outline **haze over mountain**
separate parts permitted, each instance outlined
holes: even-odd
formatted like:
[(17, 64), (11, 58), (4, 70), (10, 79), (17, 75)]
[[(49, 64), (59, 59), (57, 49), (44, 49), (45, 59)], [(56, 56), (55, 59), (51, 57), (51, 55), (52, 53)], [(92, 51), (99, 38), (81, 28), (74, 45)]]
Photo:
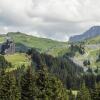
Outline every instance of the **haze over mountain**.
[(99, 35), (100, 35), (100, 26), (94, 26), (92, 27), (88, 30), (82, 34), (73, 36), (68, 40), (73, 42), (76, 41), (81, 41), (86, 39), (95, 37)]

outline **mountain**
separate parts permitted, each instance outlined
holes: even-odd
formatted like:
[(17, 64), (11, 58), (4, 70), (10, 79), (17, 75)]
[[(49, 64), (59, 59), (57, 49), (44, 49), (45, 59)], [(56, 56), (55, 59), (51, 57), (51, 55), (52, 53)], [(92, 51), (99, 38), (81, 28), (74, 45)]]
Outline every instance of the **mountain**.
[(23, 51), (21, 52), (26, 51), (27, 51), (28, 48), (35, 48), (41, 52), (44, 52), (54, 47), (59, 47), (67, 44), (64, 42), (60, 42), (49, 39), (43, 38), (39, 38), (29, 35), (23, 34), (25, 33), (15, 32), (10, 32), (8, 33), (6, 34), (8, 35), (0, 35), (0, 43), (4, 42), (6, 38), (6, 36), (7, 36), (11, 37), (14, 41), (16, 45), (16, 51)]
[(86, 39), (95, 37), (99, 35), (100, 35), (100, 26), (94, 26), (92, 27), (88, 30), (82, 34), (73, 36), (68, 40), (72, 42), (82, 41)]

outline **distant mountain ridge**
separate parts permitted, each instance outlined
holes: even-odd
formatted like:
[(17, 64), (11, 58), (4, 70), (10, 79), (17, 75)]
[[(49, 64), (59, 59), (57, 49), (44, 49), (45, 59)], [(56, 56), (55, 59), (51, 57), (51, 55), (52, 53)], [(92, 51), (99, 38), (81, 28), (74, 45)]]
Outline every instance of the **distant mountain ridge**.
[(69, 41), (72, 42), (82, 41), (86, 39), (95, 37), (99, 35), (100, 35), (100, 26), (94, 26), (92, 27), (88, 30), (82, 34), (78, 35), (77, 35), (70, 37)]

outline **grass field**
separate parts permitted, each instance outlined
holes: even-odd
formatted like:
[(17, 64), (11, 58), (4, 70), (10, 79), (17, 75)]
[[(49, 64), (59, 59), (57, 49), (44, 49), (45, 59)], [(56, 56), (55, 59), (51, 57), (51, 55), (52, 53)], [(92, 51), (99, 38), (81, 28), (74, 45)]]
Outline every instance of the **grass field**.
[(46, 52), (46, 53), (55, 57), (62, 56), (67, 52), (68, 48), (67, 46), (65, 47), (55, 47), (47, 51)]
[(30, 62), (31, 63), (26, 55), (27, 54), (21, 53), (16, 53), (11, 55), (9, 54), (10, 55), (5, 55), (5, 59), (13, 65), (11, 66), (13, 67), (6, 69), (10, 71), (11, 70), (18, 69), (16, 68), (21, 67), (21, 65), (25, 65), (27, 67), (29, 64), (30, 66)]

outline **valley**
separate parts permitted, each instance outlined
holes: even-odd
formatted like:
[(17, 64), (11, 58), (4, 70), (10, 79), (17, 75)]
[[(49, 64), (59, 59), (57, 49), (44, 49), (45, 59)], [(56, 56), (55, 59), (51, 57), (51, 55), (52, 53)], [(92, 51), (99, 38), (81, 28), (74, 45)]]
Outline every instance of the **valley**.
[(100, 100), (100, 0), (0, 0), (0, 100)]
[[(0, 71), (1, 76), (0, 79), (2, 79), (6, 81), (5, 75), (6, 74), (6, 77), (13, 78), (14, 76), (14, 79), (11, 79), (10, 79), (8, 83), (12, 83), (14, 82), (16, 88), (18, 88), (18, 93), (20, 94), (14, 93), (19, 96), (18, 97), (18, 98), (22, 98), (20, 96), (23, 90), (24, 90), (23, 94), (28, 92), (30, 88), (28, 88), (25, 91), (25, 87), (29, 86), (34, 87), (32, 91), (32, 96), (34, 92), (35, 94), (35, 98), (38, 98), (38, 96), (45, 95), (47, 95), (47, 98), (52, 98), (53, 94), (56, 94), (54, 98), (62, 98), (62, 96), (67, 99), (60, 99), (63, 100), (77, 100), (79, 93), (86, 93), (87, 91), (88, 95), (87, 96), (91, 95), (91, 99), (92, 97), (93, 99), (92, 95), (94, 95), (92, 92), (96, 90), (92, 90), (89, 93), (88, 89), (92, 89), (96, 88), (95, 82), (97, 85), (99, 89), (100, 62), (100, 37), (98, 36), (87, 39), (81, 41), (71, 42), (70, 41), (66, 42), (60, 42), (48, 39), (42, 38), (38, 38), (33, 36), (18, 32), (10, 32), (6, 35), (0, 35), (0, 45), (1, 43), (0, 49), (2, 46), (2, 44), (8, 48), (2, 49), (5, 50), (3, 53), (1, 51), (0, 60)], [(1, 81), (1, 86), (2, 86), (0, 91), (3, 91), (3, 81)], [(41, 88), (45, 89), (46, 92), (42, 92)], [(57, 89), (55, 90), (60, 92), (57, 94), (53, 89)], [(11, 53), (12, 49), (15, 49), (15, 51)], [(8, 76), (13, 74), (13, 77)], [(6, 46), (6, 42), (5, 41), (9, 42), (7, 44)], [(17, 80), (16, 82), (13, 80), (16, 79)], [(11, 89), (15, 92), (16, 90)], [(10, 45), (13, 43), (15, 45)], [(98, 89), (97, 89), (98, 92), (100, 90)], [(6, 36), (8, 39), (6, 40)], [(49, 93), (49, 95), (47, 94), (46, 93)], [(27, 81), (27, 86), (26, 84)], [(22, 90), (19, 89), (21, 88)], [(63, 95), (62, 93), (63, 90)], [(74, 99), (69, 99), (72, 98)]]

